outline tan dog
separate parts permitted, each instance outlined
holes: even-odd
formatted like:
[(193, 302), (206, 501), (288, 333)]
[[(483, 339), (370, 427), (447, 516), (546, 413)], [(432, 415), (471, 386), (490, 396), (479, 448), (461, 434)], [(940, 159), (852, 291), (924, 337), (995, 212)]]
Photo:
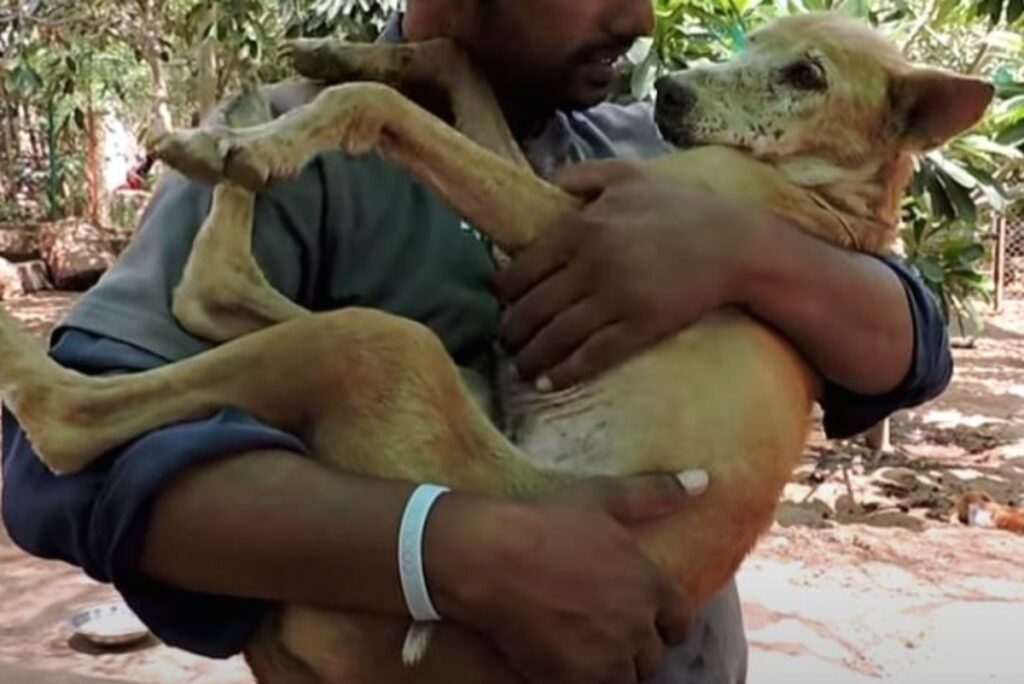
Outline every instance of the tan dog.
[(977, 490), (971, 490), (961, 495), (957, 502), (956, 507), (957, 518), (963, 525), (1000, 529), (1024, 535), (1024, 512), (1018, 508), (999, 504), (987, 493)]
[[(420, 177), (509, 254), (520, 250), (582, 203), (534, 176), (522, 161), (486, 85), (449, 44), (351, 48), (308, 42), (296, 44), (296, 63), (307, 75), (369, 78), (400, 84), (412, 72), (443, 75), (463, 136), (383, 84), (359, 83), (327, 88), (312, 102), (270, 123), (238, 130), (184, 131), (161, 142), (160, 155), (191, 175), (237, 182), (219, 184), (212, 211), (198, 238), (174, 310), (188, 329), (226, 343), (188, 360), (128, 377), (87, 378), (56, 366), (8, 323), (0, 332), (5, 397), (49, 466), (67, 472), (145, 430), (233, 405), (302, 436), (320, 460), (347, 471), (440, 484), (495, 495), (530, 499), (582, 474), (620, 474), (705, 468), (712, 487), (684, 513), (635, 528), (637, 543), (700, 605), (725, 583), (771, 521), (776, 501), (801, 454), (819, 381), (790, 343), (739, 311), (724, 309), (587, 384), (550, 396), (524, 386), (505, 387), (503, 401), (525, 427), (515, 445), (496, 430), (473, 400), (437, 338), (420, 324), (361, 308), (311, 315), (269, 289), (248, 253), (253, 189), (292, 174), (320, 150), (339, 149), (358, 155), (375, 149)], [(751, 37), (751, 51), (729, 65), (680, 74), (662, 83), (657, 119), (669, 140), (694, 147), (651, 162), (658, 173), (783, 214), (798, 226), (840, 244), (878, 251), (895, 235), (900, 196), (911, 174), (911, 157), (973, 126), (992, 99), (992, 86), (948, 73), (911, 67), (893, 47), (859, 24), (829, 15), (785, 19)], [(246, 652), (254, 671), (264, 682), (520, 682), (484, 641), (457, 625), (441, 623), (421, 663), (407, 668), (400, 659), (407, 620), (282, 607)], [(601, 438), (584, 441), (579, 435), (595, 430)]]

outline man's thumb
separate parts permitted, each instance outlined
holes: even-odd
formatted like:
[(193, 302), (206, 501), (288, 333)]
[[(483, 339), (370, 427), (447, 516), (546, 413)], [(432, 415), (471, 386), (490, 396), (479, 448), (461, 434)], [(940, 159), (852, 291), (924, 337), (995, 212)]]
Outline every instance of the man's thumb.
[(620, 522), (626, 524), (638, 523), (651, 519), (670, 515), (678, 511), (693, 497), (701, 494), (708, 488), (709, 480), (707, 472), (702, 470), (692, 470), (673, 475), (669, 474), (643, 475), (622, 478), (609, 482), (603, 490), (602, 498), (605, 509)]
[(638, 172), (638, 165), (634, 162), (621, 159), (607, 159), (582, 162), (564, 167), (557, 171), (552, 179), (555, 184), (565, 191), (587, 201), (592, 201), (602, 194), (609, 185), (630, 178)]

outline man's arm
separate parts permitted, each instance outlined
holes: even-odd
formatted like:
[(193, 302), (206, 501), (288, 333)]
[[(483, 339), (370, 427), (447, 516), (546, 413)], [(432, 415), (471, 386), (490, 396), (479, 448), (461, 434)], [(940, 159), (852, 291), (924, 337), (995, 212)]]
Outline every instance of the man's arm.
[[(949, 381), (951, 360), (937, 305), (917, 279), (896, 264), (838, 248), (802, 232), (773, 215), (693, 191), (629, 163), (614, 161), (586, 164), (566, 170), (559, 179), (563, 186), (594, 200), (584, 209), (519, 257), (498, 277), (497, 290), (512, 303), (503, 322), (503, 336), (516, 350), (520, 371), (526, 378), (545, 375), (559, 388), (593, 375), (724, 305), (743, 306), (791, 339), (827, 381), (823, 402), (827, 412), (834, 406), (849, 413), (868, 406), (889, 411), (934, 397)], [(852, 425), (886, 416), (870, 409), (858, 420), (848, 417), (835, 432), (849, 433)]]
[[(824, 428), (828, 437), (848, 437), (863, 432), (898, 409), (919, 405), (939, 395), (952, 379), (953, 363), (945, 322), (937, 301), (920, 279), (898, 261), (843, 250), (791, 229), (783, 239), (763, 247), (747, 281), (748, 293), (744, 298), (751, 311), (791, 339), (826, 380), (820, 400), (825, 413)], [(766, 231), (778, 230), (770, 216)]]

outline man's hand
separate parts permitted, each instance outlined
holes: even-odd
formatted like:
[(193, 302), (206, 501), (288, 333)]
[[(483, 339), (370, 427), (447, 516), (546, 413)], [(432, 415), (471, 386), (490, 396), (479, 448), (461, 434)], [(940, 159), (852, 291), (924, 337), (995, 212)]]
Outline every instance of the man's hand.
[(502, 323), (502, 338), (516, 352), (520, 376), (530, 380), (543, 372), (558, 389), (592, 376), (695, 321), (713, 309), (736, 302), (752, 226), (748, 210), (709, 195), (689, 189), (637, 165), (619, 160), (579, 164), (564, 170), (556, 180), (563, 189), (591, 200), (583, 209), (517, 257), (495, 282), (498, 294), (511, 304)]
[(531, 684), (626, 684), (650, 677), (660, 665), (664, 648), (684, 639), (691, 617), (690, 607), (676, 588), (639, 552), (627, 526), (681, 511), (691, 495), (701, 493), (707, 484), (706, 474), (700, 473), (678, 479), (663, 475), (587, 481), (537, 505), (500, 505), (486, 512), (479, 502), (452, 494), (439, 500), (427, 531), (425, 558), (428, 575), (440, 612), (482, 631)]

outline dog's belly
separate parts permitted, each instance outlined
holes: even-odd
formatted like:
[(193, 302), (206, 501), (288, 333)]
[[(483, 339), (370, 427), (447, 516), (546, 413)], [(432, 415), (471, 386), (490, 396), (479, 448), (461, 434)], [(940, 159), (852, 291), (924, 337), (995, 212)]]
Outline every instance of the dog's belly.
[(613, 475), (701, 467), (728, 478), (752, 475), (750, 468), (769, 468), (780, 459), (798, 454), (806, 432), (808, 411), (816, 384), (802, 359), (776, 335), (739, 313), (725, 310), (587, 383), (556, 393), (539, 393), (529, 384), (512, 381), (499, 383), (508, 436), (536, 465), (586, 475)]
[(533, 385), (510, 379), (502, 386), (506, 436), (520, 448), (536, 466), (585, 475), (603, 475), (618, 472), (612, 459), (615, 452), (611, 444), (613, 435), (622, 433), (621, 419), (623, 414), (615, 412), (614, 395), (608, 383), (600, 380), (552, 393), (539, 393)]

